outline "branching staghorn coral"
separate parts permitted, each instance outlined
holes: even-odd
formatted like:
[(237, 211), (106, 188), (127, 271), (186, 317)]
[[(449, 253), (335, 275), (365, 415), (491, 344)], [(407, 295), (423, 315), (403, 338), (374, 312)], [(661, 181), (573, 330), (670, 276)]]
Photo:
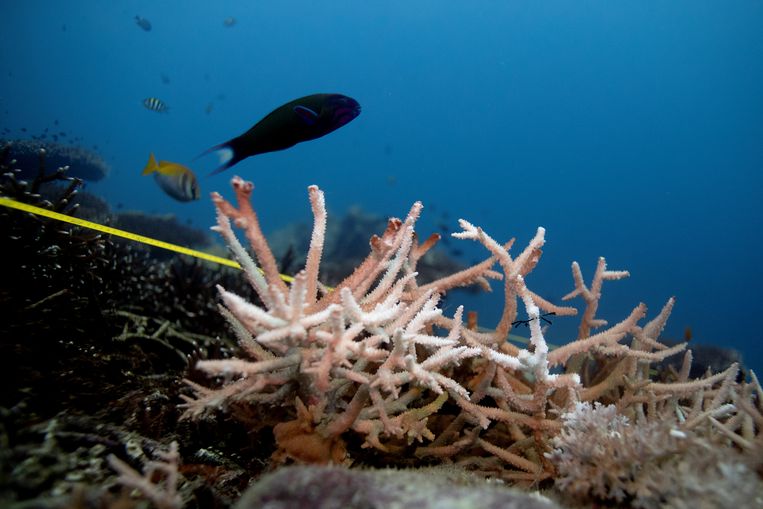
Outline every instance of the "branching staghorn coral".
[[(168, 451), (155, 451), (158, 460), (146, 461), (142, 474), (138, 472), (129, 465), (112, 454), (107, 457), (108, 463), (119, 475), (117, 481), (126, 487), (138, 490), (159, 509), (179, 509), (183, 507), (183, 500), (177, 490), (179, 475), (178, 468), (180, 461), (177, 442), (172, 441)], [(155, 474), (159, 474), (160, 478), (155, 478)]]
[[(763, 507), (763, 481), (759, 476), (763, 455), (763, 435), (761, 431), (761, 391), (754, 374), (752, 384), (734, 384), (737, 368), (736, 364), (718, 376), (705, 378), (694, 383), (675, 385), (670, 390), (676, 394), (668, 398), (662, 397), (667, 384), (645, 385), (649, 409), (630, 418), (622, 413), (623, 406), (634, 404), (632, 399), (623, 399), (620, 405), (582, 402), (562, 416), (564, 423), (561, 433), (552, 439), (554, 450), (546, 455), (556, 466), (556, 489), (585, 504), (597, 499), (641, 508), (736, 507)], [(701, 384), (708, 389), (685, 396)]]
[[(592, 335), (591, 329), (604, 327), (606, 322), (595, 317), (603, 281), (628, 276), (626, 271), (608, 271), (603, 257), (588, 288), (576, 263), (572, 266), (575, 289), (568, 297), (582, 296), (587, 304), (578, 339), (550, 352), (541, 329), (541, 310), (567, 316), (577, 314), (576, 308), (556, 306), (529, 290), (525, 281), (541, 257), (546, 231), (540, 227), (528, 245), (516, 256), (509, 254), (514, 240), (504, 245), (464, 219), (455, 237), (481, 243), (490, 255), (485, 261), (447, 277), (419, 287), (416, 280), (416, 261), (438, 240), (434, 236), (419, 245), (414, 227), (423, 207), (415, 202), (404, 220), (390, 219), (383, 235), (371, 237), (369, 255), (348, 278), (329, 291), (318, 282), (326, 220), (324, 195), (316, 185), (308, 188), (315, 224), (305, 267), (288, 287), (280, 278), (275, 260), (250, 202), (253, 185), (235, 177), (232, 182), (238, 206), (213, 193), (217, 214), (216, 230), (222, 235), (263, 304), (259, 307), (220, 287), (221, 310), (238, 338), (245, 358), (199, 361), (196, 368), (225, 382), (215, 389), (187, 380), (194, 394), (184, 397), (184, 418), (200, 418), (211, 411), (249, 407), (285, 406), (293, 408), (289, 419), (273, 425), (277, 449), (273, 460), (348, 463), (360, 453), (348, 449), (350, 435), (361, 437), (364, 447), (400, 458), (426, 458), (453, 463), (509, 480), (531, 483), (556, 476), (556, 468), (547, 454), (563, 426), (561, 414), (572, 411), (580, 401), (607, 399), (624, 402), (623, 413), (649, 412), (649, 406), (681, 394), (686, 381), (660, 385), (648, 380), (649, 364), (683, 349), (685, 344), (670, 348), (656, 341), (673, 305), (672, 298), (658, 316), (643, 327), (637, 326), (647, 310), (641, 303), (623, 321)], [(503, 279), (505, 301), (501, 318), (493, 332), (481, 332), (463, 326), (461, 306), (448, 318), (438, 306), (440, 296), (454, 287), (486, 283), (487, 279)], [(506, 341), (521, 300), (531, 335), (527, 348), (519, 348)], [(233, 232), (232, 225), (243, 229), (262, 270), (252, 260)], [(697, 381), (690, 391), (713, 388), (718, 379)], [(631, 345), (622, 343), (630, 335)]]
[[(356, 271), (332, 291), (319, 296), (318, 274), (326, 215), (323, 194), (315, 185), (308, 188), (316, 222), (305, 268), (288, 289), (280, 278), (275, 261), (248, 200), (253, 186), (235, 178), (239, 206), (238, 210), (217, 195), (213, 197), (218, 210), (218, 230), (229, 244), (267, 310), (259, 308), (221, 289), (229, 320), (253, 362), (238, 359), (200, 362), (198, 367), (212, 375), (235, 374), (244, 376), (218, 392), (196, 386), (198, 399), (186, 401), (188, 415), (196, 415), (231, 398), (252, 401), (277, 401), (297, 397), (298, 420), (275, 428), (279, 445), (295, 444), (283, 452), (295, 457), (305, 457), (305, 449), (316, 449), (314, 459), (342, 461), (339, 437), (353, 426), (369, 437), (370, 443), (384, 448), (378, 441), (378, 433), (419, 438), (430, 434), (423, 423), (428, 415), (425, 411), (419, 419), (413, 419), (406, 402), (419, 400), (423, 387), (441, 395), (446, 391), (468, 398), (468, 390), (441, 372), (442, 368), (480, 354), (480, 349), (459, 345), (462, 309), (457, 310), (449, 335), (442, 337), (431, 335), (426, 327), (443, 313), (436, 306), (439, 296), (431, 289), (415, 292), (414, 262), (429, 246), (416, 244), (413, 226), (423, 206), (415, 203), (405, 221), (391, 219), (383, 236), (372, 239), (372, 252)], [(231, 231), (230, 218), (244, 230), (265, 273), (261, 275)], [(487, 268), (464, 273), (448, 282), (450, 287), (494, 275)], [(426, 353), (417, 356), (417, 345)], [(374, 411), (360, 416), (363, 409)]]

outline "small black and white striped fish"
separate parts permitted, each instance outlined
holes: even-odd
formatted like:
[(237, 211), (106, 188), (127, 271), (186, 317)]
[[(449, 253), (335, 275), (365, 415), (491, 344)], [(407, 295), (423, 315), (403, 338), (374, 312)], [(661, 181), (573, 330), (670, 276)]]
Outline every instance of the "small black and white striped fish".
[(164, 102), (157, 98), (153, 97), (150, 97), (143, 100), (144, 107), (150, 110), (155, 111), (160, 113), (164, 113), (168, 111), (168, 107)]

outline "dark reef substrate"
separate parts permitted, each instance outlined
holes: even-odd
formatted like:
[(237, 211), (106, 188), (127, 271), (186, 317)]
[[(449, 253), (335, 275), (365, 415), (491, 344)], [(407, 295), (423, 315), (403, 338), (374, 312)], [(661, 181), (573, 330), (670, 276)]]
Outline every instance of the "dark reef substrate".
[[(112, 453), (140, 468), (140, 458), (131, 456), (138, 447), (149, 453), (175, 439), (189, 449), (181, 449), (189, 476), (197, 480), (186, 485), (198, 507), (229, 507), (261, 465), (255, 458), (268, 454), (267, 447), (236, 427), (178, 424), (182, 377), (191, 376), (188, 367), (197, 358), (230, 356), (233, 344), (217, 308), (215, 285), (222, 284), (252, 299), (250, 289), (235, 269), (220, 268), (179, 256), (172, 257), (89, 230), (12, 209), (0, 208), (0, 227), (4, 264), (0, 287), (0, 305), (4, 310), (0, 325), (0, 441), (0, 506), (34, 500), (33, 507), (60, 507), (72, 504), (75, 492), (85, 507), (108, 505), (109, 489), (117, 494), (114, 473), (104, 459)], [(39, 172), (34, 179), (23, 180), (5, 149), (0, 156), (0, 194), (15, 200), (79, 217), (83, 215), (114, 224), (120, 223), (101, 200), (79, 191), (80, 182), (63, 171)], [(220, 451), (209, 450), (209, 457), (193, 459), (190, 452), (215, 442)], [(146, 216), (144, 223), (160, 224), (176, 234), (179, 226), (173, 221), (157, 222)]]

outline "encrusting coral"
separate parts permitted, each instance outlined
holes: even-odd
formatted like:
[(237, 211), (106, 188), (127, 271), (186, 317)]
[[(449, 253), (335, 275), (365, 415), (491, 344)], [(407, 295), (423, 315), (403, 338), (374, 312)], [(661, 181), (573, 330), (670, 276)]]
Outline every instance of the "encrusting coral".
[[(564, 298), (582, 297), (585, 305), (577, 340), (550, 351), (541, 328), (542, 313), (576, 315), (576, 308), (556, 306), (528, 289), (525, 278), (538, 265), (546, 235), (542, 227), (518, 255), (510, 255), (513, 240), (504, 245), (464, 219), (454, 237), (481, 243), (490, 254), (483, 262), (425, 285), (417, 284), (416, 261), (439, 240), (436, 235), (420, 243), (414, 228), (423, 206), (415, 202), (404, 220), (390, 219), (384, 234), (370, 238), (371, 252), (352, 274), (332, 289), (320, 285), (319, 272), (326, 225), (324, 194), (316, 185), (307, 188), (315, 223), (305, 267), (288, 287), (278, 274), (277, 265), (250, 201), (253, 185), (237, 177), (232, 180), (238, 206), (213, 193), (219, 231), (242, 268), (263, 305), (256, 305), (220, 287), (221, 310), (239, 340), (245, 358), (198, 361), (197, 370), (223, 380), (215, 389), (187, 380), (194, 394), (184, 396), (184, 417), (198, 419), (220, 408), (240, 417), (264, 409), (287, 409), (288, 419), (272, 424), (277, 447), (273, 462), (350, 463), (361, 455), (359, 444), (392, 463), (396, 457), (425, 462), (451, 462), (484, 474), (527, 485), (567, 476), (560, 485), (577, 495), (605, 497), (621, 488), (581, 488), (564, 467), (570, 454), (559, 437), (569, 436), (570, 415), (585, 402), (612, 404), (615, 413), (635, 424), (676, 415), (668, 431), (677, 437), (690, 432), (713, 437), (712, 446), (733, 448), (752, 455), (761, 449), (761, 392), (759, 383), (737, 384), (738, 365), (694, 381), (687, 380), (692, 357), (687, 351), (682, 369), (659, 382), (650, 379), (650, 364), (684, 350), (685, 343), (669, 347), (657, 341), (674, 304), (672, 297), (654, 319), (640, 327), (647, 308), (638, 304), (624, 320), (594, 334), (608, 323), (596, 317), (603, 282), (629, 276), (626, 271), (609, 271), (602, 257), (589, 287), (577, 263), (573, 263), (574, 290)], [(487, 279), (503, 280), (505, 305), (496, 329), (486, 333), (463, 325), (463, 306), (447, 317), (438, 306), (439, 297), (453, 288), (475, 284), (487, 285)], [(522, 349), (506, 341), (510, 328), (518, 322), (529, 325), (530, 343)], [(235, 236), (231, 224), (243, 229), (259, 264), (259, 268)], [(525, 308), (520, 320), (519, 300)]]

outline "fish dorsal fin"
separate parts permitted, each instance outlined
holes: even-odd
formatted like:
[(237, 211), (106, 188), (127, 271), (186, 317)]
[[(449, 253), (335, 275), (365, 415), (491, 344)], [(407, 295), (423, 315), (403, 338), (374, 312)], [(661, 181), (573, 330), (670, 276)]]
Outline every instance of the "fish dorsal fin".
[(305, 106), (297, 105), (293, 109), (296, 114), (308, 125), (312, 126), (317, 122), (319, 115), (313, 110)]

